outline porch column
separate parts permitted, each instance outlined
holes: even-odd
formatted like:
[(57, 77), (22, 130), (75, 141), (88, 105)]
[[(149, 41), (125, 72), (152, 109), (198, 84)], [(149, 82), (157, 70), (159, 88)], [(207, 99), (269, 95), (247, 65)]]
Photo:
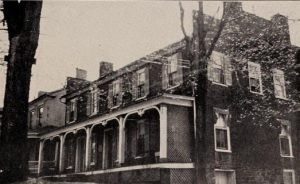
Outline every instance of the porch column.
[(90, 143), (91, 145), (91, 136), (90, 127), (87, 127), (86, 130), (86, 143), (85, 158), (85, 170), (88, 171), (90, 166), (91, 151), (90, 147), (91, 147)]
[(118, 144), (119, 142), (118, 149), (118, 157), (119, 165), (121, 166), (122, 163), (124, 163), (125, 147), (125, 128), (124, 123), (125, 125), (124, 119), (125, 118), (121, 117), (119, 119), (119, 140)]
[(160, 160), (168, 159), (167, 158), (167, 122), (168, 124), (167, 117), (167, 105), (163, 104), (160, 107)]
[(39, 154), (38, 169), (38, 176), (42, 175), (41, 174), (42, 169), (43, 165), (43, 154), (44, 140), (40, 140), (39, 149)]
[(64, 144), (65, 138), (64, 140), (64, 135), (60, 135), (60, 147), (59, 152), (60, 150), (59, 155), (59, 173), (62, 173), (64, 170)]

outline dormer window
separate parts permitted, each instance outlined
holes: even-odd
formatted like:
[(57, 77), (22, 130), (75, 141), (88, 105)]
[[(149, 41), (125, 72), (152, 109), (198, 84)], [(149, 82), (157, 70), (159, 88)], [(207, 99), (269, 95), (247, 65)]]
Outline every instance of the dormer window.
[(92, 89), (90, 96), (91, 94), (90, 99), (91, 99), (90, 104), (91, 115), (96, 114), (98, 111), (98, 93), (97, 89), (93, 90)]
[(292, 150), (291, 133), (291, 125), (289, 121), (285, 120), (280, 120), (281, 124), (281, 132), (279, 136), (280, 148), (280, 153), (282, 157), (292, 157), (293, 155)]
[(118, 104), (118, 100), (120, 93), (119, 95), (120, 91), (120, 84), (119, 80), (115, 80), (113, 83), (113, 87), (112, 85), (113, 89), (113, 92), (112, 90), (113, 96), (113, 106), (117, 106)]
[(285, 100), (286, 96), (285, 81), (284, 75), (284, 72), (281, 70), (275, 69), (274, 68), (273, 73), (274, 89), (275, 97), (280, 98), (284, 98)]
[(261, 68), (259, 64), (251, 62), (248, 62), (249, 81), (250, 91), (250, 92), (255, 93), (263, 94), (262, 93), (262, 85), (261, 72)]
[(146, 82), (145, 73), (145, 69), (141, 69), (137, 71), (137, 98), (140, 98), (145, 96), (145, 80)]

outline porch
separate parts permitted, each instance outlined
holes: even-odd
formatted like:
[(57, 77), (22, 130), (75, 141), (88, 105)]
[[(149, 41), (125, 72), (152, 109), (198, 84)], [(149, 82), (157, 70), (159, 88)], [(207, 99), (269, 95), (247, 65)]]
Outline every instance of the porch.
[[(171, 155), (175, 153), (184, 157), (189, 157), (185, 153), (183, 154), (177, 150), (173, 151), (174, 148), (167, 144), (169, 139), (175, 140), (171, 125), (169, 121), (174, 121), (172, 117), (171, 106), (181, 107), (187, 109), (187, 111), (193, 111), (193, 98), (189, 97), (174, 95), (163, 95), (160, 97), (139, 103), (129, 107), (112, 112), (106, 115), (75, 124), (46, 134), (40, 137), (39, 150), (38, 175), (41, 176), (62, 175), (66, 174), (68, 175), (76, 173), (114, 172), (121, 168), (134, 169), (135, 167), (152, 166), (160, 168), (164, 163), (173, 162), (192, 164), (190, 158), (175, 158)], [(193, 118), (180, 118), (183, 124), (193, 124)], [(175, 121), (172, 127), (176, 125)], [(187, 112), (184, 116), (188, 116)]]

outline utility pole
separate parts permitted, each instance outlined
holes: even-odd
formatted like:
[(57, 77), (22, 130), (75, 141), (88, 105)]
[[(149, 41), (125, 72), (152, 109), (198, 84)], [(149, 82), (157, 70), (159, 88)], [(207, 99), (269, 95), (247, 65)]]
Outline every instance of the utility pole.
[(38, 44), (39, 34), (40, 18), (42, 5), (42, 1), (17, 1), (3, 0), (3, 7), (4, 17), (8, 27), (9, 49), (8, 56), (4, 57), (7, 62), (7, 72), (5, 94), (4, 100), (3, 117), (1, 132), (0, 144), (1, 148), (0, 153), (0, 168), (2, 172), (0, 174), (0, 183), (7, 183), (24, 180), (27, 178), (28, 170), (27, 123), (28, 102), (32, 64), (35, 64), (35, 59), (34, 58)]

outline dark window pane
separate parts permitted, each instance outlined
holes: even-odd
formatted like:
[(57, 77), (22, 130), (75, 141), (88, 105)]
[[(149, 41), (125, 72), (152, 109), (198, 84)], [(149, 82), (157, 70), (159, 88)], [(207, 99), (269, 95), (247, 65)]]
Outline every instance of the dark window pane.
[(216, 146), (218, 149), (222, 149), (227, 150), (228, 148), (227, 132), (227, 130), (223, 129), (216, 129)]
[(290, 150), (289, 141), (288, 137), (280, 137), (281, 154), (286, 156), (290, 156)]

